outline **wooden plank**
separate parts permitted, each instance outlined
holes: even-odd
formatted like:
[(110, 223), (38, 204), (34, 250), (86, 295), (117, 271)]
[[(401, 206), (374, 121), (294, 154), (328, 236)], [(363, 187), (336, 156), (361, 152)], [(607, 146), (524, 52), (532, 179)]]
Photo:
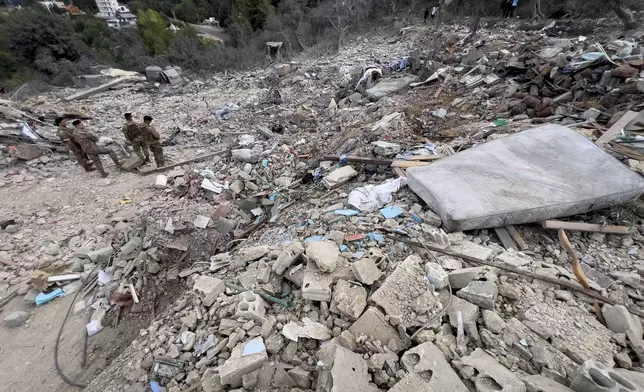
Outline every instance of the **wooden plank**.
[(514, 241), (507, 230), (503, 227), (497, 227), (493, 229), (495, 230), (495, 232), (499, 238), (504, 247), (509, 250), (511, 249), (516, 251), (518, 248), (517, 244)]
[(574, 231), (620, 234), (630, 234), (632, 231), (628, 226), (602, 226), (598, 224), (594, 224), (579, 222), (568, 222), (556, 220), (547, 220), (542, 222), (542, 226), (544, 229), (555, 230), (562, 229)]
[(394, 167), (393, 170), (395, 174), (399, 177), (406, 177), (406, 173), (405, 173), (404, 169), (398, 167)]
[(634, 119), (638, 116), (638, 112), (628, 110), (612, 127), (611, 127), (605, 132), (602, 135), (595, 143), (598, 146), (602, 146), (611, 140), (625, 127)]
[(408, 156), (403, 158), (403, 160), (410, 161), (430, 161), (437, 160), (443, 158), (443, 155), (415, 155), (413, 156)]
[(182, 165), (202, 161), (211, 158), (215, 156), (221, 155), (230, 152), (227, 150), (223, 150), (207, 154), (200, 156), (187, 160), (156, 168), (145, 170), (140, 170), (141, 175), (146, 175), (158, 172), (161, 172)]
[(510, 225), (505, 227), (509, 234), (515, 242), (521, 251), (530, 249), (528, 245), (517, 230), (513, 225)]
[(97, 93), (105, 91), (122, 83), (131, 79), (130, 77), (120, 77), (118, 78), (96, 87), (81, 91), (64, 98), (67, 101), (84, 98)]
[(417, 161), (406, 161), (396, 160), (391, 163), (391, 167), (409, 168), (411, 167), (424, 166), (429, 164), (429, 162)]

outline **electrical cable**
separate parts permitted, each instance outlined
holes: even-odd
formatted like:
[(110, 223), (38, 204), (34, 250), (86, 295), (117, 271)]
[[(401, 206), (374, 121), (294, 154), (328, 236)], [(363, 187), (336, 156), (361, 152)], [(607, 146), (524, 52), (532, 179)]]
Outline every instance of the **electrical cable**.
[[(63, 330), (71, 312), (72, 308), (76, 302), (79, 294), (87, 287), (90, 280), (89, 279), (82, 287), (78, 289), (72, 301), (71, 302), (57, 336), (54, 348), (54, 363), (56, 371), (60, 378), (66, 383), (72, 386), (83, 388), (87, 387), (88, 384), (83, 384), (73, 381), (63, 373), (58, 360), (58, 355), (59, 345)], [(96, 265), (91, 271), (88, 276), (91, 276), (98, 268), (104, 264), (104, 262)], [(113, 254), (110, 254), (109, 258)], [(87, 331), (84, 332), (87, 334)]]

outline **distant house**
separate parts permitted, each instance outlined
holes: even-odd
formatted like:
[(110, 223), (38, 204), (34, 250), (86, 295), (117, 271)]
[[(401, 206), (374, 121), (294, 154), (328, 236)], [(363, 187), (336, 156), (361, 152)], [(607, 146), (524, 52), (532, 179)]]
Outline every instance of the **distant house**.
[(108, 27), (116, 29), (125, 28), (136, 27), (137, 22), (138, 18), (133, 14), (129, 12), (117, 12), (115, 17), (106, 20)]
[(95, 0), (99, 10), (98, 17), (109, 19), (116, 17), (116, 14), (118, 10), (119, 5), (116, 0)]

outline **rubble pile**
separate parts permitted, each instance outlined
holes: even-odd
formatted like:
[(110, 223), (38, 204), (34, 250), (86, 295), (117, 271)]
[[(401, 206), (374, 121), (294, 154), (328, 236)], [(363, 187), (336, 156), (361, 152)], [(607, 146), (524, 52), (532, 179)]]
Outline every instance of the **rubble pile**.
[[(99, 316), (120, 307), (125, 311), (155, 294), (167, 282), (182, 282), (187, 289), (86, 389), (90, 391), (220, 391), (229, 390), (350, 391), (594, 391), (612, 385), (632, 392), (642, 389), (644, 290), (641, 178), (634, 175), (632, 193), (598, 211), (592, 201), (579, 202), (583, 214), (567, 217), (524, 213), (520, 222), (455, 230), (446, 221), (447, 214), (431, 206), (432, 197), (406, 186), (408, 174), (470, 152), (473, 145), (520, 136), (533, 120), (574, 126), (597, 153), (617, 165), (601, 146), (637, 171), (636, 146), (618, 147), (612, 139), (600, 144), (598, 135), (613, 139), (623, 128), (636, 134), (638, 123), (634, 116), (616, 132), (610, 130), (628, 111), (640, 110), (641, 91), (627, 87), (641, 84), (641, 50), (639, 38), (597, 44), (590, 38), (570, 40), (548, 37), (548, 29), (528, 32), (480, 30), (481, 41), (468, 42), (467, 29), (456, 26), (451, 40), (438, 40), (423, 53), (411, 52), (433, 27), (405, 29), (391, 42), (378, 37), (363, 37), (339, 54), (334, 62), (307, 58), (267, 69), (147, 89), (134, 82), (84, 98), (82, 105), (93, 117), (90, 123), (103, 136), (117, 141), (121, 112), (151, 113), (173, 139), (165, 145), (174, 166), (161, 171), (143, 167), (137, 171), (149, 175), (149, 194), (134, 201), (122, 199), (123, 210), (115, 212), (108, 223), (93, 223), (61, 244), (52, 241), (35, 250), (30, 232), (50, 219), (49, 211), (8, 219), (1, 224), (2, 289), (33, 296), (33, 283), (44, 282), (80, 289), (96, 279), (97, 290), (84, 292), (74, 306), (78, 312), (91, 305)], [(6, 188), (60, 175), (61, 159), (41, 162), (46, 155), (16, 165), (15, 152), (9, 152), (0, 179)], [(467, 186), (506, 195), (499, 178), (516, 169), (509, 161), (504, 171), (485, 173)], [(65, 102), (52, 94), (24, 104), (42, 112), (64, 113)], [(563, 251), (552, 225), (565, 228), (580, 261)], [(13, 328), (26, 321), (17, 313), (4, 322)], [(577, 263), (587, 280), (578, 284)], [(517, 201), (530, 199), (526, 185)], [(570, 193), (583, 187), (571, 178)], [(602, 301), (599, 315), (595, 313), (594, 298)], [(96, 334), (102, 325), (99, 320), (91, 325)], [(587, 171), (601, 172), (589, 162)]]

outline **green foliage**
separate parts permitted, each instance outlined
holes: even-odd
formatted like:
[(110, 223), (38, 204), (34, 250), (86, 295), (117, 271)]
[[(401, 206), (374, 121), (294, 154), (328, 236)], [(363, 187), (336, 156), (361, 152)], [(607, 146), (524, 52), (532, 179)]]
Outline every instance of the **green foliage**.
[(205, 12), (202, 9), (198, 8), (196, 4), (191, 0), (183, 0), (173, 8), (174, 13), (177, 18), (186, 22), (193, 23), (198, 23), (204, 18), (200, 14)]
[(153, 55), (163, 55), (167, 53), (170, 42), (173, 37), (173, 33), (167, 29), (168, 25), (165, 19), (157, 12), (151, 9), (147, 9), (146, 11), (139, 11), (138, 14), (139, 19), (138, 30), (139, 34), (143, 41), (143, 44), (148, 52)]
[(264, 26), (268, 18), (275, 13), (275, 11), (270, 1), (271, 0), (237, 0), (234, 8), (232, 12), (232, 20), (244, 30), (252, 29), (254, 31), (261, 30)]

